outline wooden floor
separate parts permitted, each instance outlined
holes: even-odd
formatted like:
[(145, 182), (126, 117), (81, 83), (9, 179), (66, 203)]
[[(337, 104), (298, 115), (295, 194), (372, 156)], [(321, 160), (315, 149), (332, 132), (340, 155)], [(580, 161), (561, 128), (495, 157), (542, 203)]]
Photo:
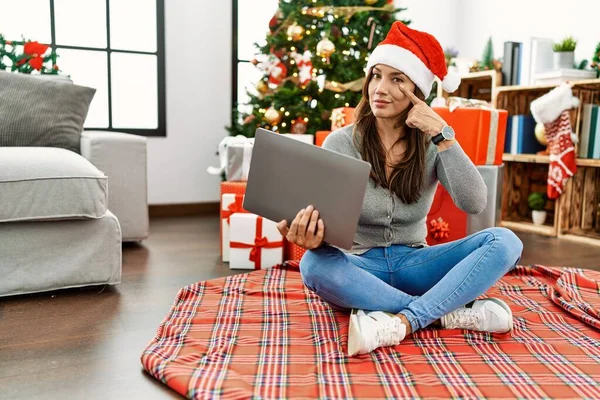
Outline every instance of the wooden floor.
[[(139, 358), (143, 349), (155, 333), (156, 328), (169, 309), (179, 288), (194, 282), (236, 273), (219, 261), (219, 225), (217, 216), (152, 219), (150, 238), (141, 245), (125, 246), (122, 283), (116, 287), (77, 289), (0, 299), (0, 399), (93, 399), (158, 399), (179, 398), (179, 396), (143, 372)], [(550, 265), (579, 267), (600, 270), (600, 247), (580, 244), (528, 234), (519, 234), (525, 245), (521, 264), (536, 263)]]

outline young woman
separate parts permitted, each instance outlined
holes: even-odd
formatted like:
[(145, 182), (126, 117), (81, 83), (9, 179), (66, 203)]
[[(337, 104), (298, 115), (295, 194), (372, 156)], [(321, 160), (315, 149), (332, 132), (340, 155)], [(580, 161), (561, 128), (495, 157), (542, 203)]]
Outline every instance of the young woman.
[(433, 324), (446, 328), (458, 328), (492, 332), (509, 332), (512, 328), (512, 313), (506, 303), (499, 299), (475, 300), (516, 265), (521, 255), (522, 243), (512, 231), (502, 228), (489, 228), (454, 242), (428, 247), (426, 243), (426, 217), (432, 203), (438, 181), (448, 190), (457, 206), (468, 213), (477, 214), (485, 208), (487, 190), (481, 176), (454, 137), (453, 130), (424, 101), (430, 92), (435, 75), (439, 77), (447, 91), (455, 91), (460, 81), (447, 73), (442, 47), (433, 36), (409, 28), (396, 21), (384, 41), (376, 47), (369, 59), (362, 99), (356, 110), (355, 124), (330, 133), (322, 147), (370, 162), (372, 167), (353, 248), (347, 252), (323, 243), (325, 225), (312, 205), (300, 211), (289, 226), (285, 220), (278, 224), (279, 231), (291, 242), (308, 249), (300, 263), (302, 278), (308, 288), (333, 305), (351, 309), (348, 344), (348, 355), (370, 352), (378, 347), (398, 344), (407, 334)]

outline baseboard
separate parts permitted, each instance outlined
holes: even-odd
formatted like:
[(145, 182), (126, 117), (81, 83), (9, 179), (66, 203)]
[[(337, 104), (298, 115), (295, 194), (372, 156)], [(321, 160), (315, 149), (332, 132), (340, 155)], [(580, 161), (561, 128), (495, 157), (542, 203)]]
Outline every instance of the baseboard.
[(196, 203), (176, 204), (154, 205), (149, 205), (149, 214), (150, 218), (167, 217), (188, 216), (193, 215), (218, 215), (220, 206), (219, 202), (211, 202), (209, 203)]

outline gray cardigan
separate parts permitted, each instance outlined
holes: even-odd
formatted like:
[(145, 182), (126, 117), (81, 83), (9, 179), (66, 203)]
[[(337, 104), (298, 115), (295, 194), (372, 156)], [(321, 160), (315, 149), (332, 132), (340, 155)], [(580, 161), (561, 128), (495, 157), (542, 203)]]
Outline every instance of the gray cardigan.
[[(426, 240), (427, 231), (426, 218), (432, 204), (438, 181), (447, 189), (456, 205), (465, 212), (475, 214), (482, 212), (486, 205), (487, 188), (479, 172), (457, 142), (445, 151), (439, 152), (436, 146), (430, 142), (427, 151), (425, 181), (419, 201), (412, 204), (405, 204), (394, 194), (380, 186), (376, 186), (371, 177), (368, 182), (353, 246), (349, 253), (360, 254), (374, 247), (387, 247), (393, 244), (401, 244), (415, 247), (427, 245)], [(355, 158), (362, 159), (352, 140), (353, 124), (332, 132), (325, 140), (322, 147)]]

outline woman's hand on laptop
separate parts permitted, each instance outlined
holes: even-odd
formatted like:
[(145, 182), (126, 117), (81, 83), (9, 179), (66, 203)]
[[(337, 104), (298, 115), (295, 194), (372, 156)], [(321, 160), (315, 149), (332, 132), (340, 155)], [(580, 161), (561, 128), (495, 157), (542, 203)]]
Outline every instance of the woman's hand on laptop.
[(314, 249), (318, 247), (323, 243), (324, 233), (324, 225), (323, 220), (319, 218), (319, 212), (312, 207), (314, 206), (309, 206), (305, 209), (302, 209), (293, 220), (289, 228), (288, 228), (286, 219), (281, 221), (276, 225), (279, 231), (288, 241), (308, 250)]

